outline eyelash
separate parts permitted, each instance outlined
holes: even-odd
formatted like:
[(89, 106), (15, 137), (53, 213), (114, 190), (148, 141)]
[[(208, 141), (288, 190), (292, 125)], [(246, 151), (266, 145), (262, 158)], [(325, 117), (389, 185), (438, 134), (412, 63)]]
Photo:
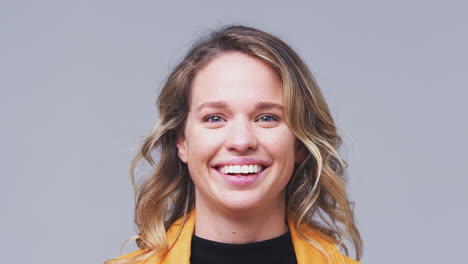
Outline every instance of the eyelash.
[[(272, 119), (271, 121), (264, 121), (267, 122), (275, 122), (279, 120), (280, 119), (276, 116), (271, 114), (263, 114), (257, 118), (256, 121), (259, 120), (264, 117), (268, 117)], [(210, 120), (210, 118), (217, 117), (221, 119), (224, 119), (218, 114), (214, 114), (207, 116), (204, 119), (203, 117), (203, 122), (210, 122)], [(217, 123), (221, 121), (213, 121), (215, 122), (211, 122), (212, 123)]]

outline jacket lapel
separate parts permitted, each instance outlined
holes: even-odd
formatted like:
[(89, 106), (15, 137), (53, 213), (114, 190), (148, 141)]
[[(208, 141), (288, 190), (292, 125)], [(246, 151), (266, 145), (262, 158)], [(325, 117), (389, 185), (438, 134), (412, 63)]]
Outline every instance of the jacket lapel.
[[(300, 237), (294, 225), (292, 220), (288, 220), (288, 223), (296, 256), (298, 264), (321, 263), (327, 264), (327, 257), (319, 250)], [(334, 243), (330, 241), (323, 235), (304, 224), (300, 227), (303, 234), (323, 248), (329, 255), (330, 261), (331, 264), (346, 264), (341, 253)]]
[(176, 241), (174, 242), (173, 246), (169, 251), (164, 257), (162, 263), (167, 264), (190, 264), (191, 242), (194, 231), (195, 225), (195, 210), (192, 210), (187, 219), (184, 225), (182, 227), (182, 219), (177, 220), (169, 229), (167, 233), (168, 241), (170, 243), (173, 241), (180, 229), (181, 229), (180, 234)]

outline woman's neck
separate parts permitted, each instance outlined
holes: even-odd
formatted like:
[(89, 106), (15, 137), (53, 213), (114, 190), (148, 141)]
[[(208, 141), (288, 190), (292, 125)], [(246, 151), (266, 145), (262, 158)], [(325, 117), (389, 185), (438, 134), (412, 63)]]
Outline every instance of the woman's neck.
[(225, 211), (201, 204), (196, 203), (195, 228), (195, 235), (202, 238), (218, 242), (236, 244), (248, 243), (266, 240), (277, 237), (287, 232), (288, 228), (285, 219), (285, 204), (281, 203), (277, 206), (270, 208), (240, 211), (235, 212), (227, 210)]

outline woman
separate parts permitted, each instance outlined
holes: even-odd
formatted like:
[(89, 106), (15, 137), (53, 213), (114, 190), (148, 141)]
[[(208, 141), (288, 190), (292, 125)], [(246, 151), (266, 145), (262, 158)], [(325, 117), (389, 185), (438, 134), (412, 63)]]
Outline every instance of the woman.
[[(358, 260), (361, 254), (362, 244), (345, 191), (343, 174), (346, 164), (335, 151), (342, 143), (327, 105), (313, 77), (307, 67), (293, 50), (278, 38), (256, 29), (240, 26), (231, 26), (215, 32), (209, 37), (197, 43), (170, 75), (157, 101), (160, 118), (155, 128), (146, 138), (132, 165), (132, 172), (141, 160), (152, 164), (153, 171), (137, 189), (136, 198), (135, 221), (140, 234), (136, 238), (141, 249), (105, 263), (357, 263), (339, 252), (338, 247), (349, 253), (343, 241), (348, 238), (352, 241)], [(159, 163), (152, 159), (153, 150), (160, 150), (161, 156)]]

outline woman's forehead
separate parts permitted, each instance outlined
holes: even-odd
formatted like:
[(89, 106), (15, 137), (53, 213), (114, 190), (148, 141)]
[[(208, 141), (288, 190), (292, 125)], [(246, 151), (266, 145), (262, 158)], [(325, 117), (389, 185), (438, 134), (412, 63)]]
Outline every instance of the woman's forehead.
[(231, 101), (242, 101), (247, 100), (251, 102), (260, 100), (280, 104), (282, 103), (282, 84), (276, 72), (268, 65), (259, 59), (240, 53), (232, 53), (228, 54), (224, 54), (212, 61), (196, 74), (191, 89), (191, 100), (195, 109), (208, 102), (215, 102), (224, 101), (228, 103)]

